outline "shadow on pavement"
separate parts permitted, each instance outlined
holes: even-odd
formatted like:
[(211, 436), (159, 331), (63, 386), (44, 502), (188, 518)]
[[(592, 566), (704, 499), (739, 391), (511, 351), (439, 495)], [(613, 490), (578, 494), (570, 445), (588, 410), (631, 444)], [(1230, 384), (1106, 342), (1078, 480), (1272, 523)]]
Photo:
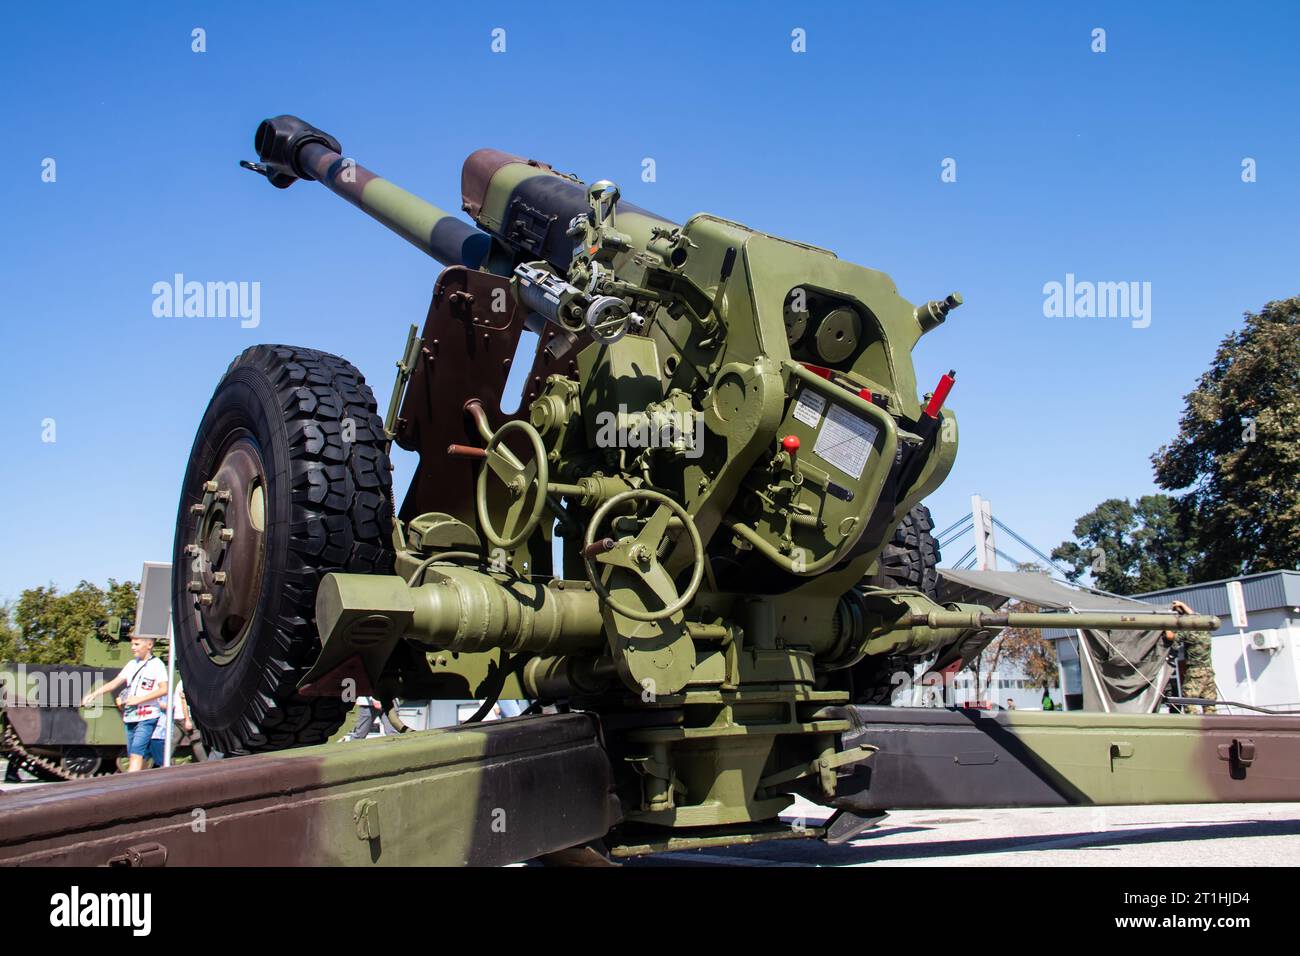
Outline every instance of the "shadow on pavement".
[(711, 865), (721, 857), (742, 865), (748, 860), (756, 864), (787, 864), (821, 866), (843, 866), (857, 864), (1013, 852), (1056, 851), (1074, 846), (1096, 848), (1125, 845), (1171, 843), (1187, 841), (1300, 835), (1300, 820), (1250, 820), (1216, 823), (1053, 833), (1020, 836), (949, 840), (896, 845), (877, 843), (878, 839), (903, 833), (929, 831), (928, 827), (882, 827), (845, 846), (830, 846), (816, 840), (774, 842), (761, 845), (701, 851), (684, 851), (636, 861), (641, 864), (670, 863), (677, 865)]

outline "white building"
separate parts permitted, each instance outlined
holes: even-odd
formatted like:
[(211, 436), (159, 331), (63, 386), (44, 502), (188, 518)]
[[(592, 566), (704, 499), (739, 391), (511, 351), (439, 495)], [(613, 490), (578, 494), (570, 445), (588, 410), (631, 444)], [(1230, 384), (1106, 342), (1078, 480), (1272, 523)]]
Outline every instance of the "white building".
[[(1140, 599), (1160, 603), (1182, 600), (1196, 613), (1217, 615), (1224, 625), (1211, 636), (1211, 652), (1220, 699), (1280, 710), (1300, 711), (1300, 571), (1274, 571), (1137, 595)], [(1228, 585), (1239, 580), (1244, 600), (1245, 622), (1241, 628), (1233, 624)]]

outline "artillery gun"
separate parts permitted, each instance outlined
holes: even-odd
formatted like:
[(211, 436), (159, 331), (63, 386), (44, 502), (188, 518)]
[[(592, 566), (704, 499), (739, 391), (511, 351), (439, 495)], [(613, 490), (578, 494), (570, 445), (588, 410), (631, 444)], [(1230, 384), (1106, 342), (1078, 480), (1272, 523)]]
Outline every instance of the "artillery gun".
[[(177, 862), (506, 862), (599, 839), (612, 856), (794, 836), (847, 840), (887, 807), (1295, 799), (1297, 735), (1285, 719), (1009, 713), (883, 707), (896, 680), (924, 659), (937, 671), (971, 659), (1005, 625), (1213, 630), (1215, 617), (1163, 614), (999, 614), (989, 607), (943, 601), (936, 588), (937, 553), (923, 501), (949, 474), (958, 447), (951, 374), (920, 396), (910, 353), (962, 303), (955, 292), (913, 305), (883, 273), (707, 213), (680, 224), (623, 201), (613, 182), (584, 183), (545, 164), (485, 148), (464, 162), (461, 203), (473, 227), (358, 166), (333, 137), (289, 115), (259, 125), (251, 168), (281, 189), (301, 180), (320, 182), (443, 264), (423, 329), (410, 328), (385, 419), (362, 375), (343, 358), (291, 345), (254, 346), (233, 361), (203, 416), (185, 476), (176, 530), (173, 590), (176, 641), (193, 711), (207, 744), (229, 755), (289, 751), (182, 770), (169, 791), (142, 779), (130, 800), (150, 807), (151, 828), (111, 831), (124, 860), (157, 858), (159, 845), (126, 842), (160, 832)], [(485, 699), (526, 698), (557, 713), (342, 745), (324, 743), (360, 693), (392, 705), (399, 699)], [(0, 834), (4, 855), (34, 861), (61, 852), (56, 807), (32, 808)], [(178, 823), (215, 787), (221, 796), (211, 818), (225, 837), (199, 846)], [(793, 829), (778, 818), (799, 795), (836, 809), (827, 827)], [(400, 509), (391, 492), (390, 443), (420, 456)], [(83, 835), (115, 827), (108, 800), (101, 819), (74, 818)], [(503, 397), (512, 382), (523, 393), (517, 407)], [(86, 862), (111, 844), (83, 844)], [(1271, 771), (1250, 769), (1265, 752)]]

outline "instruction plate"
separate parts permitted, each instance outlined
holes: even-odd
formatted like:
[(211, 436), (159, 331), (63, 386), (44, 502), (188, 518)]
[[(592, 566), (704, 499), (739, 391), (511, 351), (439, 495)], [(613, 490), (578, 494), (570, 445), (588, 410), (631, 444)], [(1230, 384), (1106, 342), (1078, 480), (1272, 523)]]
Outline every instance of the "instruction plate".
[(860, 478), (878, 432), (877, 428), (860, 417), (838, 405), (831, 405), (814, 447), (814, 454), (843, 472), (856, 479)]
[(820, 422), (826, 403), (826, 399), (820, 395), (805, 388), (800, 391), (800, 396), (794, 408), (794, 417), (798, 420), (815, 429)]

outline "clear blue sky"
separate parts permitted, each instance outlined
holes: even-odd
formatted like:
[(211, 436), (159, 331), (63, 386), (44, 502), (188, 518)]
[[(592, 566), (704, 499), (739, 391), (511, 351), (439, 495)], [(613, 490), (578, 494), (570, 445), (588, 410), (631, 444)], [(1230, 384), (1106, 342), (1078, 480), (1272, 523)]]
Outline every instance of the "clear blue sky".
[[(960, 374), (951, 402), (961, 418), (961, 449), (953, 475), (931, 503), (941, 526), (956, 519), (978, 491), (1004, 521), (1047, 549), (1067, 536), (1075, 518), (1105, 498), (1151, 492), (1150, 453), (1174, 434), (1182, 399), (1242, 311), (1300, 291), (1300, 143), (1297, 5), (1110, 3), (601, 4), (558, 16), (555, 5), (439, 4), (63, 4), (13, 5), (0, 38), (0, 199), (3, 203), (0, 522), (0, 598), (37, 584), (136, 578), (143, 560), (168, 560), (182, 469), (203, 408), (230, 359), (258, 341), (309, 345), (348, 356), (372, 380), (383, 408), (407, 324), (423, 320), (437, 265), (312, 183), (279, 193), (239, 167), (261, 117), (290, 111), (335, 134), (357, 160), (440, 205), (456, 208), (462, 159), (481, 145), (534, 156), (588, 178), (613, 178), (630, 200), (677, 219), (708, 210), (887, 271), (914, 302), (960, 290), (968, 303), (915, 354), (924, 388), (951, 366)], [(1122, 319), (1044, 319), (1042, 286), (1069, 273), (1086, 280), (1151, 282), (1153, 323), (1143, 330)], [(261, 282), (261, 326), (243, 330), (235, 319), (154, 318), (151, 286), (179, 272), (196, 280)], [(206, 29), (207, 53), (191, 53), (191, 28)], [(640, 182), (642, 158), (656, 159), (658, 182)], [(507, 53), (490, 52), (492, 28), (506, 29)], [(790, 31), (807, 30), (807, 53), (792, 54)], [(1242, 158), (1257, 160), (1258, 182), (1241, 182)], [(957, 160), (957, 183), (940, 182), (943, 158)], [(1107, 53), (1089, 51), (1094, 27), (1106, 29)], [(57, 160), (57, 182), (41, 182), (43, 158)], [(57, 442), (41, 442), (45, 418), (56, 420)], [(412, 461), (401, 460), (396, 486), (405, 489)]]

